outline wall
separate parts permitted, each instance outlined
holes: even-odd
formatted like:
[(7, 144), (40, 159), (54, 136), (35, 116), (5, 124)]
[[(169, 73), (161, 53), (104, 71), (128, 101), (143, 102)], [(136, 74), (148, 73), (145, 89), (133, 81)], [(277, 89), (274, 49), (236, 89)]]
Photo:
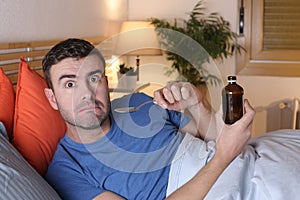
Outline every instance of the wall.
[[(238, 80), (245, 90), (245, 97), (249, 99), (251, 103), (254, 107), (266, 106), (273, 102), (277, 101), (281, 99), (300, 97), (300, 89), (298, 89), (300, 82), (300, 78), (273, 77), (251, 76), (238, 76)], [(185, 18), (185, 13), (191, 10), (198, 0), (175, 0), (177, 1), (169, 0), (154, 0), (150, 1), (132, 0), (128, 0), (128, 18), (132, 20), (140, 19), (145, 20), (151, 17), (171, 19), (175, 17), (180, 18)], [(238, 0), (206, 0), (205, 5), (208, 12), (219, 12), (223, 17), (231, 22), (233, 30), (237, 30), (238, 18)], [(235, 74), (235, 57), (233, 57), (222, 63), (216, 63), (224, 79), (224, 81), (229, 74)], [(253, 130), (255, 135), (266, 132), (265, 112), (260, 112), (256, 114)], [(162, 58), (158, 58), (158, 62), (164, 62)], [(167, 65), (166, 61), (164, 65)]]
[(127, 0), (60, 0), (43, 1), (37, 0), (1, 0), (0, 7), (0, 42), (11, 42), (54, 39), (59, 39), (69, 37), (88, 37), (108, 35), (117, 32), (121, 21), (127, 18)]
[[(150, 17), (154, 17), (170, 19), (177, 18), (186, 18), (186, 12), (191, 10), (199, 0), (162, 0), (102, 0), (53, 0), (49, 1), (31, 0), (1, 0), (0, 7), (0, 42), (10, 42), (39, 40), (52, 39), (58, 39), (66, 37), (84, 37), (106, 35), (110, 35), (119, 31), (120, 22), (127, 19), (134, 20), (145, 20)], [(250, 101), (254, 107), (262, 106), (266, 106), (272, 102), (282, 99), (289, 98), (300, 97), (300, 91), (297, 86), (300, 85), (300, 78), (294, 78), (271, 77), (249, 76), (238, 76), (239, 83), (245, 88), (245, 97), (250, 99)], [(141, 64), (145, 66), (140, 76), (147, 81), (155, 81), (164, 83), (173, 78), (169, 78), (164, 75), (164, 68), (170, 65), (168, 64), (163, 57), (141, 57)], [(230, 21), (234, 30), (237, 28), (238, 10), (238, 0), (206, 0), (205, 4), (209, 12), (216, 11), (220, 13), (224, 18)], [(235, 56), (222, 63), (216, 63), (224, 79), (230, 74), (235, 74)], [(265, 132), (265, 122), (262, 116), (262, 113), (258, 113), (254, 123), (254, 132), (257, 134)], [(153, 63), (157, 66), (153, 72)]]
[[(300, 98), (300, 91), (299, 87), (300, 83), (300, 78), (282, 77), (258, 76), (238, 76), (239, 82), (244, 87), (245, 91), (245, 97), (249, 99), (251, 103), (254, 107), (261, 107), (267, 106), (273, 102), (276, 102), (283, 99), (289, 99)], [(238, 0), (229, 0), (225, 1), (219, 0), (208, 0), (207, 3), (210, 9), (217, 11), (222, 14), (225, 18), (229, 20), (236, 30), (238, 21), (238, 13), (233, 11), (238, 9)], [(266, 112), (257, 112), (254, 123), (254, 134), (260, 134), (266, 132)], [(235, 73), (235, 58), (233, 58), (228, 61), (230, 65), (229, 66), (227, 62), (219, 65), (219, 68), (225, 78), (229, 73)], [(223, 69), (228, 68), (232, 68), (229, 71)]]
[[(181, 0), (174, 1), (170, 0), (153, 0), (149, 1), (143, 0), (128, 0), (128, 20), (147, 20), (151, 17), (164, 18), (162, 19), (185, 18), (186, 16), (186, 12), (192, 9), (197, 1), (195, 0), (191, 0), (187, 1)], [(165, 57), (161, 56), (153, 56), (155, 57), (147, 56), (141, 56), (141, 63), (140, 74), (142, 82), (156, 82), (164, 85), (169, 81), (175, 79), (177, 75), (173, 73), (171, 77), (165, 76), (166, 68), (170, 66), (170, 63), (166, 61)], [(131, 57), (128, 62), (134, 66), (135, 58)]]

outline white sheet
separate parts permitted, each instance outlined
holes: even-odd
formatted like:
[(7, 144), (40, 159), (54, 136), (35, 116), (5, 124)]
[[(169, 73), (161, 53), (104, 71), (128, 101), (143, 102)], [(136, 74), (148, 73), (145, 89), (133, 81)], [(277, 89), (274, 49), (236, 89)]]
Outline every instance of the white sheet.
[[(256, 199), (261, 200), (268, 199), (277, 200), (287, 199), (291, 200), (295, 199), (299, 199), (300, 189), (300, 130), (281, 130), (256, 137), (251, 140), (245, 149), (243, 153), (234, 160), (223, 173), (208, 194), (205, 199), (209, 199), (213, 200), (217, 199), (252, 200)], [(211, 159), (214, 153), (214, 142), (205, 143), (187, 134), (172, 164), (171, 169), (167, 194), (170, 194), (188, 180)]]

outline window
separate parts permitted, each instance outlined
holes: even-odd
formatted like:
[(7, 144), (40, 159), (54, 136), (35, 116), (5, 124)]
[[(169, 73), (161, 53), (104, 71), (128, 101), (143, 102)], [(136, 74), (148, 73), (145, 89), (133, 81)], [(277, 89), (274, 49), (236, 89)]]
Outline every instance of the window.
[(300, 2), (297, 0), (244, 0), (245, 13), (244, 18), (245, 19), (244, 36), (239, 39), (241, 43), (247, 51), (237, 56), (237, 73), (247, 75), (259, 75), (282, 76), (300, 76)]

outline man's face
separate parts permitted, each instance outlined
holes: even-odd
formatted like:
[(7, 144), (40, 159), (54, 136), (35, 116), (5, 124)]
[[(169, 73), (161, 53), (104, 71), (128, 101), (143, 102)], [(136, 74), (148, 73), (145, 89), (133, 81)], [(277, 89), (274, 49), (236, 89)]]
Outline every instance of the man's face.
[(104, 74), (105, 67), (101, 60), (96, 55), (92, 55), (78, 60), (75, 58), (67, 58), (52, 66), (50, 72), (53, 88), (53, 97), (49, 99), (49, 95), (47, 95), (50, 102), (53, 107), (59, 110), (62, 116), (68, 125), (74, 126), (74, 127), (86, 130), (91, 130), (98, 129), (103, 123), (109, 121), (108, 116), (110, 108), (110, 101), (107, 80)]

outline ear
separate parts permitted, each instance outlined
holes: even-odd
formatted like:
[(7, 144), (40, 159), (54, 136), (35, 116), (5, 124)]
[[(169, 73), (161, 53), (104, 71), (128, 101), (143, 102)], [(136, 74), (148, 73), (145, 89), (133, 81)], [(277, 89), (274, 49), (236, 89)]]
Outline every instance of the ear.
[(44, 92), (49, 102), (53, 109), (58, 110), (58, 108), (55, 96), (52, 89), (48, 88), (46, 88), (45, 87)]

